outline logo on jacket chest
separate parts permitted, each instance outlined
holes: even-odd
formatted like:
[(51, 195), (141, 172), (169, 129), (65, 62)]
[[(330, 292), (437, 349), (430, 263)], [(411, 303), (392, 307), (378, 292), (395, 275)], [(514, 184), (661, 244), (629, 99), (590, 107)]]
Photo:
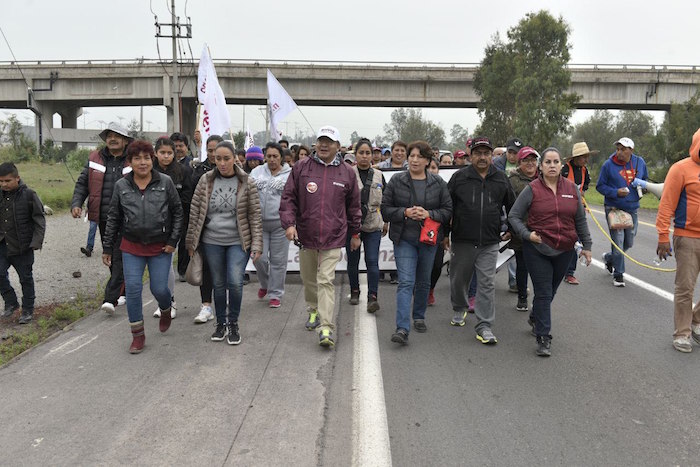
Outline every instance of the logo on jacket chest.
[(318, 184), (312, 181), (307, 183), (306, 188), (307, 192), (312, 194), (316, 192), (318, 189)]

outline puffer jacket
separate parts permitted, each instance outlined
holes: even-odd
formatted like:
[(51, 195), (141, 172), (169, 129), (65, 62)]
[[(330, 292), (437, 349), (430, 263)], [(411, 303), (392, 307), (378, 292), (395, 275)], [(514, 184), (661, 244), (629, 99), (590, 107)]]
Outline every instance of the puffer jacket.
[[(414, 205), (411, 195), (411, 179), (409, 171), (404, 171), (393, 176), (389, 181), (383, 195), (381, 206), (381, 211), (384, 221), (390, 222), (389, 238), (395, 243), (400, 242), (402, 233), (406, 222), (417, 222), (413, 220), (405, 218), (404, 213), (406, 208)], [(425, 202), (422, 207), (428, 211), (430, 218), (445, 225), (450, 221), (453, 205), (445, 181), (439, 176), (431, 173), (427, 173), (426, 183)]]
[(347, 235), (359, 234), (361, 219), (360, 192), (354, 171), (348, 165), (341, 161), (339, 153), (331, 164), (326, 165), (318, 161), (315, 153), (294, 165), (284, 189), (280, 205), (280, 217), (282, 226), (285, 230), (291, 226), (295, 226), (299, 240), (304, 247), (310, 249), (325, 250), (345, 247)]
[(501, 216), (503, 207), (509, 211), (515, 200), (515, 195), (509, 181), (504, 172), (500, 171), (491, 164), (485, 178), (482, 178), (473, 166), (468, 166), (456, 172), (449, 181), (448, 188), (453, 202), (452, 241), (459, 243), (469, 243), (481, 246), (499, 243), (501, 234)]
[[(262, 222), (260, 206), (260, 200), (255, 184), (239, 165), (234, 165), (235, 175), (239, 180), (236, 204), (237, 208), (237, 223), (239, 236), (244, 250), (254, 252), (262, 252), (263, 243), (262, 234)], [(191, 251), (198, 248), (202, 232), (206, 225), (207, 213), (215, 178), (219, 175), (219, 171), (215, 168), (201, 177), (195, 189), (190, 208), (190, 218), (185, 241), (187, 249)]]
[[(517, 170), (512, 172), (508, 178), (511, 185), (514, 191), (516, 199), (520, 194), (531, 182), (537, 178), (537, 173), (532, 177), (528, 177), (519, 170)], [(512, 235), (509, 245), (511, 249), (519, 251), (522, 250), (522, 239), (517, 235)], [(527, 217), (525, 217), (525, 223), (527, 223)]]
[(143, 244), (163, 243), (175, 247), (180, 238), (183, 221), (183, 210), (179, 195), (172, 180), (167, 175), (151, 170), (152, 177), (143, 194), (135, 183), (132, 171), (116, 183), (110, 206), (105, 235), (102, 240), (104, 253), (111, 254), (114, 248), (120, 246), (114, 244), (118, 231), (122, 231), (120, 235), (130, 241)]

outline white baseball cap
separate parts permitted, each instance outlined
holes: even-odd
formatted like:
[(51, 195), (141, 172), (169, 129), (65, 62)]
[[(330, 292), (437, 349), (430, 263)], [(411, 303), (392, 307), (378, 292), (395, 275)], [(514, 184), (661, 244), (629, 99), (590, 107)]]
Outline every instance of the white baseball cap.
[(618, 140), (613, 144), (617, 145), (619, 144), (621, 145), (628, 148), (634, 149), (634, 143), (631, 139), (627, 137), (623, 137)]
[(334, 141), (340, 143), (340, 134), (338, 129), (332, 126), (327, 125), (320, 128), (318, 132), (317, 139), (320, 139), (321, 137), (325, 137), (329, 138)]

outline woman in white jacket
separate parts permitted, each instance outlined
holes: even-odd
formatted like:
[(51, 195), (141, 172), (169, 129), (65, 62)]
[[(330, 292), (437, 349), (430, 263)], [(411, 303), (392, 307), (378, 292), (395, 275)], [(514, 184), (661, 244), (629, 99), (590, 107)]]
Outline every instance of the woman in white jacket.
[(279, 210), (281, 196), (291, 169), (282, 159), (283, 148), (278, 144), (271, 142), (266, 145), (265, 152), (265, 164), (257, 166), (251, 171), (250, 175), (257, 187), (260, 198), (263, 226), (263, 253), (254, 263), (260, 285), (258, 292), (258, 299), (268, 297), (270, 308), (277, 308), (281, 306), (281, 299), (284, 293), (284, 287), (288, 258), (289, 242), (281, 225)]

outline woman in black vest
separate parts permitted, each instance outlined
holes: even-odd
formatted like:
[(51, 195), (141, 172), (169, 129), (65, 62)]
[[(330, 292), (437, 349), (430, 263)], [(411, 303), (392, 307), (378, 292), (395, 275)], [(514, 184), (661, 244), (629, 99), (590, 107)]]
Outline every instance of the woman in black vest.
[[(364, 248), (364, 258), (367, 271), (368, 294), (367, 299), (367, 312), (374, 313), (380, 309), (377, 299), (379, 276), (379, 266), (378, 262), (381, 239), (388, 231), (388, 224), (383, 221), (380, 209), (385, 182), (384, 178), (380, 171), (371, 167), (372, 161), (372, 144), (367, 138), (361, 138), (355, 146), (355, 156), (357, 164), (354, 168), (361, 192), (361, 204), (362, 218), (361, 231), (359, 235)], [(350, 247), (351, 238), (349, 235), (346, 243), (347, 261), (347, 268), (351, 291), (350, 304), (355, 305), (359, 304), (359, 272), (360, 248), (353, 251)]]

